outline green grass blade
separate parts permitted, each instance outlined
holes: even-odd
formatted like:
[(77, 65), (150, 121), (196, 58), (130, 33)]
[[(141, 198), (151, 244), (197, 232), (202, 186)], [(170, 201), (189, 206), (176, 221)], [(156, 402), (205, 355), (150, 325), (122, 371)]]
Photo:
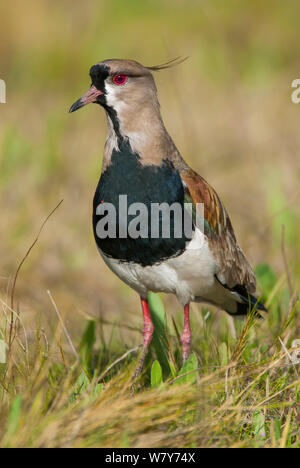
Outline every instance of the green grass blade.
[(153, 293), (149, 293), (148, 298), (152, 318), (154, 326), (154, 331), (151, 345), (154, 348), (156, 356), (161, 365), (164, 375), (167, 376), (170, 374), (169, 355), (166, 336), (166, 315), (164, 307), (162, 302), (158, 295)]
[(89, 321), (82, 338), (79, 349), (79, 354), (82, 360), (82, 363), (86, 370), (91, 374), (92, 374), (92, 363), (93, 347), (96, 340), (95, 329), (96, 326), (94, 321)]
[(192, 383), (196, 382), (198, 363), (196, 355), (192, 353), (183, 365), (179, 373), (182, 377), (178, 378), (175, 382), (176, 384), (179, 383), (185, 383), (189, 382)]
[(162, 369), (158, 361), (156, 360), (155, 360), (152, 366), (151, 371), (151, 386), (152, 388), (157, 387), (163, 382), (162, 375)]
[(21, 395), (17, 395), (19, 396), (16, 396), (12, 403), (9, 415), (8, 416), (7, 428), (6, 435), (8, 439), (14, 435), (18, 427), (19, 423), (21, 409), (22, 403), (22, 399)]

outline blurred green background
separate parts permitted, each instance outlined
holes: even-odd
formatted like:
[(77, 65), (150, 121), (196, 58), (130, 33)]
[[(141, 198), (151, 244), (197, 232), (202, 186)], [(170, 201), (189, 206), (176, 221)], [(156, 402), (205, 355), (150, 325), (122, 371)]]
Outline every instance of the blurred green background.
[[(300, 76), (299, 1), (262, 1), (130, 0), (104, 1), (12, 0), (0, 4), (0, 76), (7, 84), (7, 104), (0, 104), (0, 211), (1, 215), (0, 272), (0, 295), (4, 309), (14, 272), (46, 216), (62, 198), (64, 203), (49, 221), (36, 246), (24, 266), (17, 284), (17, 297), (23, 323), (30, 331), (33, 318), (40, 314), (41, 327), (48, 329), (55, 326), (56, 318), (46, 290), (51, 291), (75, 339), (82, 334), (83, 315), (118, 324), (118, 337), (133, 346), (141, 341), (140, 334), (124, 326), (141, 329), (142, 318), (137, 295), (111, 273), (98, 256), (91, 230), (92, 199), (101, 169), (101, 157), (106, 135), (106, 123), (103, 111), (96, 106), (89, 106), (73, 116), (67, 113), (69, 107), (89, 86), (88, 68), (98, 61), (109, 58), (131, 58), (148, 65), (158, 64), (178, 56), (189, 56), (189, 60), (178, 67), (157, 73), (156, 77), (165, 124), (186, 160), (215, 187), (227, 207), (241, 245), (254, 266), (261, 262), (268, 263), (279, 277), (284, 273), (281, 245), (281, 231), (284, 223), (287, 256), (293, 282), (299, 286), (300, 261), (299, 224), (300, 219), (299, 190), (300, 168), (300, 105), (291, 103), (292, 81)], [(180, 308), (173, 297), (164, 297), (167, 309), (179, 314)], [(112, 325), (105, 325), (104, 332), (110, 334)]]

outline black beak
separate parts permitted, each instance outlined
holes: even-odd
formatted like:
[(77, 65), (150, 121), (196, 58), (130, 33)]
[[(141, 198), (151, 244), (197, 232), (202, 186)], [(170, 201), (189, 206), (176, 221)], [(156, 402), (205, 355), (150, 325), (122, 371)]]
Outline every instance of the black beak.
[(74, 103), (73, 104), (70, 108), (69, 111), (69, 113), (71, 113), (75, 111), (84, 106), (84, 104), (82, 100), (82, 98), (79, 99)]
[(93, 84), (88, 91), (71, 106), (69, 110), (69, 114), (90, 103), (92, 103), (97, 102), (97, 98), (104, 93), (96, 88)]

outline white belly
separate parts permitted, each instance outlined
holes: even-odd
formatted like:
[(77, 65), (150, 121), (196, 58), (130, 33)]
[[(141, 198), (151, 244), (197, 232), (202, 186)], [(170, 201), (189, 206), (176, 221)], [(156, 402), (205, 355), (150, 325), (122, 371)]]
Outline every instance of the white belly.
[(102, 257), (111, 270), (127, 284), (137, 291), (142, 297), (146, 298), (148, 291), (159, 292), (172, 293), (176, 295), (181, 303), (185, 304), (198, 298), (209, 298), (215, 288), (215, 275), (217, 266), (215, 261), (209, 250), (207, 240), (197, 228), (195, 234), (184, 253), (177, 257), (164, 260), (162, 263), (144, 267), (138, 264), (119, 261), (108, 257), (99, 250)]

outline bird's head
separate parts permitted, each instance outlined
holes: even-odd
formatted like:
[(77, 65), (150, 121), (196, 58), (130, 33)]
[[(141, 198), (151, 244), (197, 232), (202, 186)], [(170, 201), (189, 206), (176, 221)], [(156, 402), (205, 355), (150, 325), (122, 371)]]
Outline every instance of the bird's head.
[(110, 59), (102, 61), (92, 66), (90, 70), (91, 86), (88, 91), (71, 106), (69, 112), (73, 112), (90, 103), (97, 103), (105, 108), (110, 107), (117, 111), (119, 107), (141, 103), (146, 103), (147, 99), (153, 99), (157, 92), (152, 72), (172, 67), (187, 59), (176, 58), (164, 64), (151, 67), (146, 67), (134, 60), (117, 59)]
[(90, 103), (98, 103), (106, 109), (109, 108), (117, 112), (123, 107), (136, 105), (140, 102), (144, 102), (148, 99), (152, 99), (156, 94), (156, 89), (153, 77), (150, 69), (133, 60), (109, 59), (92, 66), (90, 70), (91, 86), (87, 92), (71, 106), (69, 112), (73, 112)]
[(151, 128), (163, 128), (159, 107), (156, 87), (152, 72), (171, 67), (180, 63), (186, 59), (176, 59), (161, 65), (150, 67), (146, 67), (134, 60), (116, 59), (103, 60), (90, 68), (91, 85), (88, 91), (71, 106), (69, 112), (73, 112), (90, 103), (96, 103), (100, 105), (105, 109), (111, 128), (113, 128), (118, 138), (125, 135), (132, 140), (136, 137), (139, 131), (144, 130), (143, 126), (151, 124)]

